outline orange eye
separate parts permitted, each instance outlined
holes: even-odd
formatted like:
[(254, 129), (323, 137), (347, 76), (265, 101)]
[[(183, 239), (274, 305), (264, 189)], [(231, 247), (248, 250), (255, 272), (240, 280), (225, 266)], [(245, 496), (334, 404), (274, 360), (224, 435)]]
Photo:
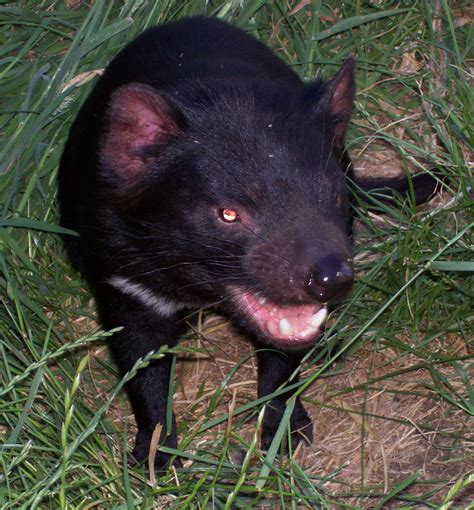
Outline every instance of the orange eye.
[(224, 208), (226, 209), (222, 209), (219, 211), (221, 219), (225, 222), (230, 223), (235, 222), (239, 220), (239, 216), (237, 212), (235, 210)]

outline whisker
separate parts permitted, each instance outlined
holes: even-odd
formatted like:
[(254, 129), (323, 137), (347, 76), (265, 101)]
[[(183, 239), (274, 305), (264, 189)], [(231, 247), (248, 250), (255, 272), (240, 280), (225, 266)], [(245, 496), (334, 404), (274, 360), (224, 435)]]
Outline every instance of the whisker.
[(184, 285), (179, 287), (179, 290), (181, 290), (192, 287), (199, 287), (199, 286), (211, 283), (227, 281), (240, 282), (249, 282), (247, 275), (231, 275), (229, 276), (221, 277), (204, 280), (194, 282), (190, 284)]

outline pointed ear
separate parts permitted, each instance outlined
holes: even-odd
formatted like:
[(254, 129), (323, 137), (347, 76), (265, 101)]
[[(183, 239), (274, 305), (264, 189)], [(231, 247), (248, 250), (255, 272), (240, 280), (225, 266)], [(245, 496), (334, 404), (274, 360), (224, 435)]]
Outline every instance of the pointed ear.
[(100, 149), (100, 159), (105, 168), (109, 169), (116, 175), (124, 179), (129, 184), (136, 182), (152, 165), (157, 156), (160, 144), (164, 144), (172, 138), (180, 134), (186, 126), (184, 115), (164, 97), (153, 88), (143, 84), (133, 83), (119, 88), (112, 94), (106, 117), (106, 133)]
[(345, 132), (351, 116), (355, 95), (355, 58), (349, 57), (333, 78), (327, 83), (322, 96), (316, 106), (316, 116), (323, 115), (330, 123), (334, 136), (334, 143), (337, 147), (341, 148), (343, 144)]

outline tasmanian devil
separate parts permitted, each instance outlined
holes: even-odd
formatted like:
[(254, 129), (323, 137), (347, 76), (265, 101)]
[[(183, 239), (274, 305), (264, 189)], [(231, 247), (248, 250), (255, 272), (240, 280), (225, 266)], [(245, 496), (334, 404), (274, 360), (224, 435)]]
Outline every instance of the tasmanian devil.
[[(142, 357), (164, 345), (174, 346), (185, 328), (185, 316), (211, 304), (257, 345), (259, 396), (268, 395), (283, 385), (319, 334), (330, 304), (348, 294), (354, 278), (351, 254), (352, 218), (347, 180), (350, 166), (342, 146), (354, 99), (354, 60), (349, 57), (331, 80), (304, 83), (293, 71), (263, 45), (237, 28), (212, 18), (193, 17), (147, 30), (114, 58), (83, 105), (71, 129), (59, 170), (59, 196), (62, 225), (81, 234), (64, 239), (71, 262), (86, 277), (95, 295), (100, 319), (106, 329), (124, 326), (110, 341), (111, 354), (123, 375)], [(161, 444), (176, 447), (176, 426), (165, 428), (171, 359), (163, 358), (140, 370), (126, 387), (138, 428), (133, 457), (137, 462), (146, 458), (156, 423), (163, 425)], [(269, 447), (285, 407), (286, 394), (272, 400), (265, 413), (262, 434), (262, 448)], [(303, 438), (312, 440), (312, 428), (309, 416), (298, 399), (290, 422), (293, 447)], [(406, 182), (391, 182), (400, 192), (406, 191)], [(159, 466), (168, 460), (163, 453), (156, 458)], [(420, 200), (430, 193), (421, 187)]]

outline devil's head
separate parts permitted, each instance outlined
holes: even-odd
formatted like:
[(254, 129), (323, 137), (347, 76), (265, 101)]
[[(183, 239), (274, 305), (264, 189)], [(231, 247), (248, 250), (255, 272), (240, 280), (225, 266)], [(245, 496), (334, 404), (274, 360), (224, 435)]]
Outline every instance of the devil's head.
[(274, 83), (236, 84), (198, 84), (173, 96), (143, 84), (132, 83), (121, 87), (112, 94), (108, 107), (106, 131), (100, 149), (101, 192), (107, 209), (114, 210), (128, 243), (132, 239), (139, 258), (127, 266), (126, 254), (120, 265), (128, 274), (159, 292), (173, 292), (172, 298), (182, 302), (216, 303), (239, 324), (267, 343), (286, 349), (301, 348), (314, 342), (327, 313), (327, 304), (346, 295), (353, 282), (350, 231), (350, 211), (345, 169), (340, 164), (344, 135), (351, 112), (354, 95), (354, 63), (349, 59), (332, 80), (301, 86), (299, 93)]

